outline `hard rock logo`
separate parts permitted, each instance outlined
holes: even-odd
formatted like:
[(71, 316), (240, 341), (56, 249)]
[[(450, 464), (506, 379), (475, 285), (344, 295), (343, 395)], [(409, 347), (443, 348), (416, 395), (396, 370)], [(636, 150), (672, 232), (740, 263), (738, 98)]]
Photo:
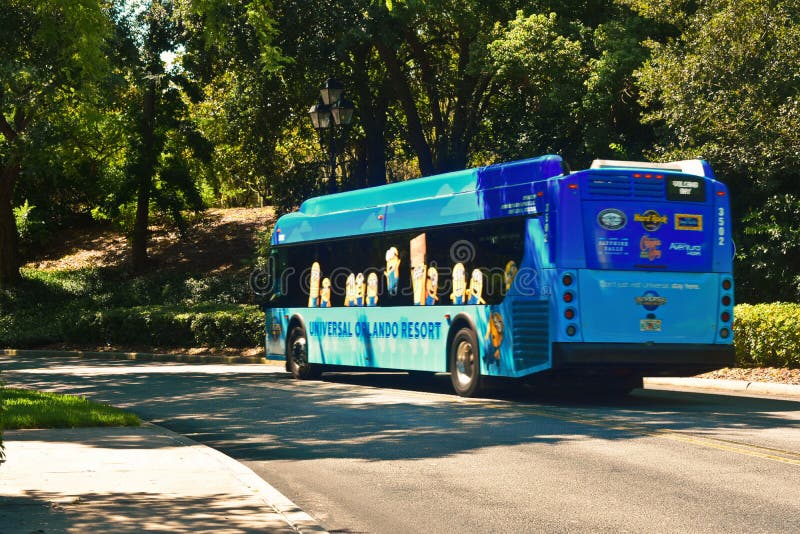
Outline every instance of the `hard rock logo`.
[(640, 214), (634, 214), (634, 222), (640, 222), (645, 230), (650, 231), (657, 231), (663, 224), (667, 223), (667, 216), (661, 215), (656, 210), (648, 210)]

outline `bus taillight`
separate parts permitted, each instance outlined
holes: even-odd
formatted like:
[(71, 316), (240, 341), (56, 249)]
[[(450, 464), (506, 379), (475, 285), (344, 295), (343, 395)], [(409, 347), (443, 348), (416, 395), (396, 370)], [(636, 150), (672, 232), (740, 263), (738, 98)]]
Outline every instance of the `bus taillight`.
[(722, 297), (722, 304), (725, 306), (730, 306), (732, 301), (730, 296), (728, 295), (726, 295)]
[(573, 282), (573, 279), (571, 274), (568, 273), (563, 275), (562, 280), (563, 284), (566, 286), (571, 286)]
[(726, 328), (722, 328), (720, 331), (720, 337), (724, 339), (728, 338), (730, 334), (730, 331)]
[(732, 282), (728, 279), (724, 279), (722, 283), (722, 288), (725, 290), (730, 290), (732, 286)]
[(729, 322), (731, 317), (729, 312), (727, 311), (726, 311), (721, 314), (721, 320), (723, 323), (727, 323)]
[(567, 326), (566, 331), (567, 335), (570, 336), (574, 336), (577, 332), (577, 328), (576, 326), (571, 324)]
[(571, 303), (574, 299), (574, 294), (570, 291), (568, 291), (564, 293), (563, 297), (563, 301), (567, 303)]
[(564, 313), (564, 317), (569, 320), (571, 320), (575, 317), (576, 313), (574, 308), (567, 308)]

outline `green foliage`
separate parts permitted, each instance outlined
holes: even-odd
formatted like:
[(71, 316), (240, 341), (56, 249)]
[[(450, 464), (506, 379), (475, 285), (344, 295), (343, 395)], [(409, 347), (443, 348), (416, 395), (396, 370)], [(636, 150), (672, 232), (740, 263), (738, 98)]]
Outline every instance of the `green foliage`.
[(8, 429), (51, 428), (69, 428), (103, 426), (138, 426), (142, 423), (136, 415), (111, 406), (90, 401), (83, 397), (21, 389), (0, 388), (0, 399), (5, 407), (2, 426)]
[(746, 367), (763, 366), (800, 368), (800, 304), (775, 302), (775, 303), (751, 305), (741, 304), (736, 306), (734, 314), (734, 339), (736, 350), (737, 365)]
[(259, 345), (263, 342), (264, 314), (258, 307), (247, 305), (225, 305), (204, 303), (196, 306), (140, 306), (128, 308), (114, 308), (91, 312), (81, 311), (75, 315), (64, 317), (60, 330), (67, 342), (153, 347), (250, 347)]
[[(484, 143), (490, 142), (496, 147), (492, 150), (502, 160), (512, 159), (532, 154), (563, 150), (570, 145), (569, 132), (577, 133), (579, 129), (579, 112), (586, 73), (586, 61), (581, 42), (573, 37), (561, 34), (563, 27), (555, 13), (526, 15), (520, 11), (507, 27), (496, 26), (493, 40), (486, 45), (491, 67), (496, 72), (494, 82), (506, 88), (492, 98), (487, 118)], [(573, 144), (572, 155), (576, 152)]]
[(21, 206), (16, 207), (13, 211), (17, 229), (19, 233), (19, 237), (25, 247), (32, 248), (42, 244), (46, 241), (48, 234), (45, 221), (35, 213), (36, 206), (30, 204), (27, 199)]
[(695, 12), (686, 13), (686, 25), (677, 20), (681, 37), (663, 42), (649, 41), (653, 57), (638, 71), (638, 83), (647, 112), (644, 119), (661, 127), (662, 141), (656, 152), (661, 157), (703, 156), (713, 162), (718, 175), (733, 183), (735, 191), (742, 195), (779, 191), (798, 192), (800, 180), (800, 87), (797, 80), (797, 66), (800, 62), (800, 25), (796, 14), (800, 12), (800, 0), (715, 0), (700, 4)]
[(46, 271), (23, 269), (23, 281), (16, 289), (0, 291), (0, 346), (19, 348), (32, 347), (64, 342), (104, 344), (108, 343), (121, 344), (131, 343), (154, 346), (258, 346), (262, 343), (263, 313), (257, 307), (241, 304), (250, 301), (250, 291), (245, 280), (231, 276), (199, 276), (157, 275), (134, 278), (110, 269), (87, 269), (64, 271)]
[(743, 234), (737, 244), (737, 296), (740, 301), (750, 302), (788, 300), (800, 301), (800, 219), (800, 195), (775, 195), (766, 201), (763, 206), (754, 208), (743, 219)]
[[(0, 35), (0, 285), (6, 285), (18, 279), (19, 253), (17, 246), (18, 238), (12, 211), (17, 183), (26, 184), (49, 172), (57, 174), (59, 165), (53, 161), (56, 155), (72, 151), (70, 162), (92, 160), (91, 149), (81, 150), (80, 145), (68, 136), (56, 139), (53, 132), (68, 130), (80, 122), (75, 112), (83, 103), (97, 99), (97, 84), (108, 71), (106, 39), (112, 30), (104, 6), (95, 0), (41, 0), (34, 2), (15, 0), (0, 1), (0, 19), (4, 28)], [(41, 206), (46, 204), (27, 193), (26, 197)]]

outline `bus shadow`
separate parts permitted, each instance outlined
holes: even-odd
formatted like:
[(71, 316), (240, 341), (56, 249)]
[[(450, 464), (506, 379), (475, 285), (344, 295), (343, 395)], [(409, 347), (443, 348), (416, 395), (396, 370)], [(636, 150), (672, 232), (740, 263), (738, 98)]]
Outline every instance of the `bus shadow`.
[(299, 460), (333, 458), (360, 459), (371, 461), (446, 457), (469, 451), (505, 445), (532, 444), (551, 445), (581, 439), (628, 440), (640, 437), (643, 429), (705, 433), (782, 428), (800, 430), (800, 403), (763, 399), (694, 394), (639, 391), (627, 398), (609, 398), (542, 395), (522, 387), (495, 390), (485, 399), (463, 399), (452, 394), (448, 375), (437, 375), (421, 382), (403, 373), (339, 373), (327, 375), (320, 381), (295, 381), (284, 372), (234, 372), (204, 371), (203, 366), (147, 366), (108, 364), (96, 377), (69, 371), (48, 374), (3, 372), (9, 386), (76, 393), (134, 411), (141, 417), (220, 450), (241, 461)]

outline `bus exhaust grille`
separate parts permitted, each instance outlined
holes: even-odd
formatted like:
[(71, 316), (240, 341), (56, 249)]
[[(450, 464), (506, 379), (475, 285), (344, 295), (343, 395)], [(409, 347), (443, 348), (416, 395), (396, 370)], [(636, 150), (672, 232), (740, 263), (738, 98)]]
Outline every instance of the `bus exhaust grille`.
[(537, 301), (518, 298), (512, 300), (511, 308), (513, 319), (513, 326), (512, 330), (514, 367), (514, 371), (521, 371), (547, 361), (549, 356), (549, 303), (545, 301)]
[(590, 176), (587, 180), (588, 197), (603, 198), (634, 198), (663, 199), (665, 192), (664, 180), (640, 178), (634, 178), (622, 175), (618, 176), (610, 175), (605, 175), (601, 176)]

